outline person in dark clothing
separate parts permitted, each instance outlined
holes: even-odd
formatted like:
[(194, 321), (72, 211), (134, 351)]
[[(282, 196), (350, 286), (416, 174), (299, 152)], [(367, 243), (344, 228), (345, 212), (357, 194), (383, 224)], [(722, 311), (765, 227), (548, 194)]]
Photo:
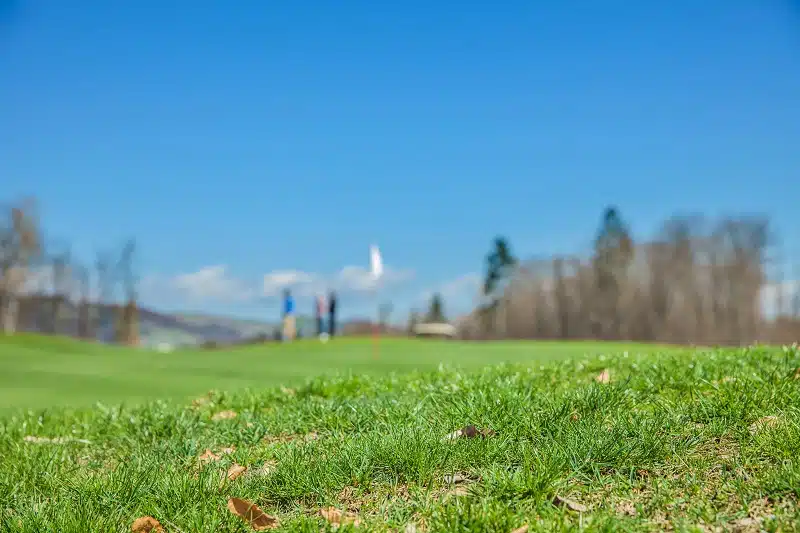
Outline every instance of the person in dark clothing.
[(333, 337), (335, 333), (336, 317), (336, 308), (337, 304), (336, 295), (332, 290), (329, 295), (328, 302), (329, 317), (328, 320), (328, 331), (329, 337)]

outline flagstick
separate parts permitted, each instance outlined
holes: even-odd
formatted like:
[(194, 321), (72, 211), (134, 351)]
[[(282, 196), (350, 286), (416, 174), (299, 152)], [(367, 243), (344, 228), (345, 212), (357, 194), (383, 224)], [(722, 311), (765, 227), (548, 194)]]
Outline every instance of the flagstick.
[(373, 302), (376, 307), (376, 322), (373, 328), (373, 358), (376, 359), (379, 357), (380, 341), (380, 305), (378, 298), (378, 288), (383, 272), (383, 264), (379, 249), (376, 245), (370, 245), (370, 269), (372, 276), (372, 285), (371, 290), (373, 298)]
[(380, 306), (378, 301), (377, 286), (377, 282), (373, 287), (372, 291), (373, 301), (375, 305), (376, 311), (376, 321), (373, 327), (373, 359), (379, 359), (380, 343)]

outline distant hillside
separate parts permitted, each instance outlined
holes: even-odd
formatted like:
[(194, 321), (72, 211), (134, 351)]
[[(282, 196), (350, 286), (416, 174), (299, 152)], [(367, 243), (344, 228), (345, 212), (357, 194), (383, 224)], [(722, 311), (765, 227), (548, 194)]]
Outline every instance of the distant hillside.
[[(167, 313), (139, 307), (139, 324), (141, 344), (148, 346), (155, 346), (162, 343), (177, 345), (194, 345), (212, 341), (221, 344), (231, 344), (261, 335), (272, 337), (280, 328), (280, 323), (192, 313)], [(55, 331), (62, 335), (77, 336), (78, 330), (77, 324), (78, 308), (75, 302), (66, 301), (62, 305), (59, 323), (55, 329), (52, 322), (55, 299), (48, 295), (33, 295), (20, 300), (19, 331), (49, 333)], [(112, 339), (118, 310), (116, 305), (91, 304), (90, 311), (99, 340), (109, 343)], [(314, 336), (316, 327), (313, 318), (305, 316), (297, 316), (297, 333), (303, 337)], [(351, 329), (344, 323), (342, 329), (346, 334)]]
[[(181, 344), (198, 344), (209, 341), (221, 343), (232, 343), (260, 334), (272, 335), (277, 324), (249, 320), (193, 314), (165, 313), (146, 308), (139, 308), (140, 336), (143, 345), (156, 345), (160, 343)], [(51, 296), (35, 295), (20, 300), (19, 331), (50, 333), (55, 329), (59, 334), (77, 336), (77, 326), (78, 306), (73, 302), (67, 301), (62, 304), (59, 323), (54, 327), (52, 318), (55, 299)], [(90, 311), (99, 340), (108, 342), (112, 339), (117, 310), (117, 305), (91, 304)]]

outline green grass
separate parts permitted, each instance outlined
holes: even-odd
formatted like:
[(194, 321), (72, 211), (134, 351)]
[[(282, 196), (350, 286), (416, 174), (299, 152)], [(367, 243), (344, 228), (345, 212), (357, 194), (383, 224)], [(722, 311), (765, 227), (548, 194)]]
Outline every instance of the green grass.
[[(296, 362), (277, 365), (287, 377), (311, 358), (321, 365), (326, 357), (343, 356), (347, 367), (373, 374), (316, 377), (292, 391), (278, 388), (209, 393), (203, 402), (156, 401), (140, 406), (50, 410), (5, 416), (0, 427), (0, 532), (128, 531), (136, 517), (153, 515), (171, 532), (245, 532), (251, 529), (225, 509), (229, 496), (248, 499), (279, 520), (284, 531), (325, 531), (319, 509), (331, 506), (352, 512), (362, 520), (360, 530), (403, 531), (411, 523), (420, 531), (508, 532), (527, 523), (532, 531), (633, 531), (800, 530), (800, 378), (800, 353), (792, 348), (648, 353), (628, 348), (628, 353), (583, 356), (574, 344), (545, 364), (532, 344), (458, 346), (420, 344), (425, 354), (477, 366), (493, 357), (539, 362), (497, 365), (465, 371), (450, 367), (390, 374), (356, 342), (349, 356), (344, 343), (330, 352), (302, 346), (279, 348), (284, 355), (295, 349)], [(443, 441), (442, 437), (468, 424), (495, 430), (492, 436)], [(236, 450), (200, 467), (197, 459), (206, 451), (230, 447)], [(271, 355), (254, 351), (235, 354), (268, 368)], [(59, 444), (25, 442), (26, 436), (86, 439)], [(250, 470), (231, 482), (224, 474), (234, 462)], [(407, 343), (396, 345), (412, 362), (424, 359)], [(63, 357), (108, 358), (102, 350), (92, 354), (64, 353)], [(598, 383), (592, 378), (610, 368), (611, 383)], [(215, 420), (213, 415), (226, 410), (238, 413), (235, 418)], [(400, 354), (389, 360), (390, 344), (383, 356), (403, 371)], [(455, 473), (468, 480), (453, 487), (446, 480)], [(572, 508), (557, 503), (559, 497), (574, 501)], [(768, 415), (773, 424), (757, 424)]]
[(656, 351), (657, 347), (648, 345), (572, 342), (568, 343), (548, 342), (466, 343), (401, 339), (383, 339), (378, 359), (373, 356), (371, 339), (336, 339), (325, 345), (313, 340), (303, 341), (291, 345), (273, 344), (216, 351), (188, 350), (166, 354), (156, 352), (79, 342), (68, 338), (19, 335), (11, 337), (0, 337), (0, 411), (19, 408), (92, 405), (97, 402), (137, 404), (155, 399), (181, 399), (202, 394), (213, 388), (233, 392), (245, 389), (302, 383), (309, 377), (350, 371), (355, 374), (383, 375), (414, 370), (436, 369), (440, 363), (451, 364), (467, 369), (505, 362), (535, 363), (625, 350)]

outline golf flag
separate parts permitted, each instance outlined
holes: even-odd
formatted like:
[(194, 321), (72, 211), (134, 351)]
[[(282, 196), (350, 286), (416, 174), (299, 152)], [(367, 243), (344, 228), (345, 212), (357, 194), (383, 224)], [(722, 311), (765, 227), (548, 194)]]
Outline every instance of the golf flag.
[(373, 278), (377, 280), (382, 276), (383, 272), (383, 264), (381, 255), (379, 249), (375, 244), (370, 247), (370, 257), (371, 273)]

